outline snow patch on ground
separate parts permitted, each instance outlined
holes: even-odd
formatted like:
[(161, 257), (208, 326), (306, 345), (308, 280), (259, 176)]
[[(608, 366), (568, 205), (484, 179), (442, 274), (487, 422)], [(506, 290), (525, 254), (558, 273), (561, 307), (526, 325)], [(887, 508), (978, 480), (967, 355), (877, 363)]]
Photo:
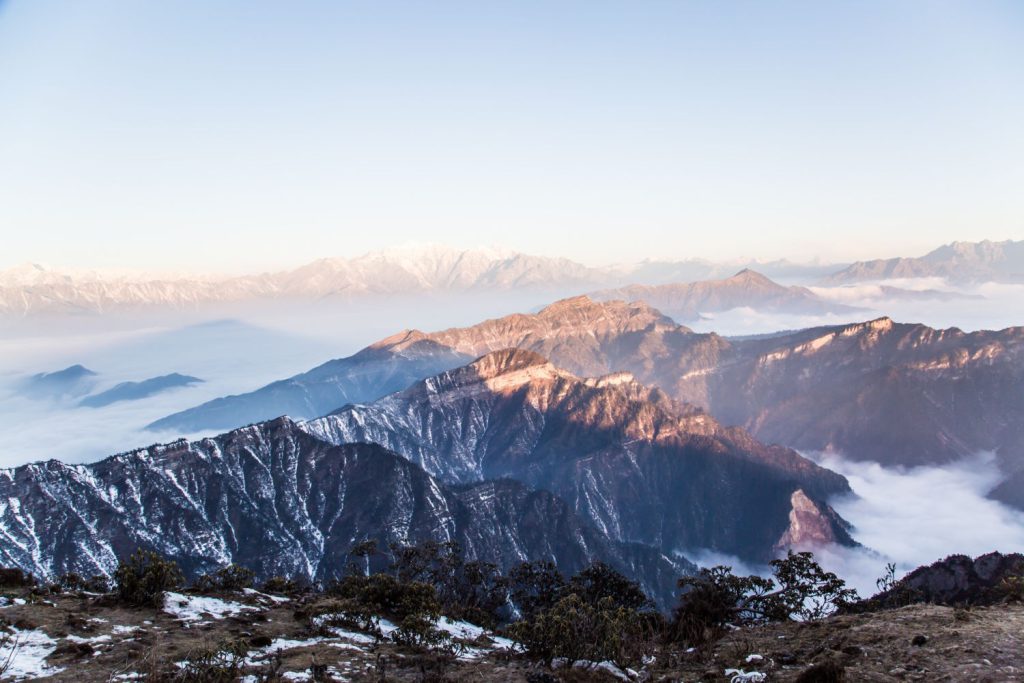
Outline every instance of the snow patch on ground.
[(442, 617), (435, 625), (438, 630), (448, 633), (454, 638), (458, 638), (468, 640), (475, 640), (486, 633), (484, 629), (480, 627), (464, 621), (454, 621), (450, 620), (446, 617)]
[(629, 681), (638, 676), (637, 673), (631, 670), (623, 670), (610, 661), (595, 662), (587, 660), (577, 660), (570, 663), (568, 659), (564, 658), (555, 658), (551, 663), (551, 669), (558, 669), (566, 667), (578, 670), (595, 672), (593, 671), (599, 671), (610, 675), (619, 680), (625, 681)]
[(348, 640), (361, 645), (369, 645), (374, 643), (376, 639), (372, 636), (359, 632), (347, 630), (342, 628), (333, 627), (329, 629), (336, 637)]
[(261, 598), (266, 599), (278, 604), (290, 602), (290, 598), (264, 593), (251, 588), (246, 588), (242, 590), (244, 594)]
[(83, 643), (93, 645), (103, 643), (111, 642), (111, 635), (102, 635), (90, 638), (73, 635), (66, 636), (66, 640), (75, 643)]
[(10, 634), (11, 639), (0, 650), (0, 661), (7, 661), (13, 646), (14, 654), (10, 661), (10, 665), (4, 675), (5, 680), (31, 680), (60, 673), (65, 669), (48, 665), (45, 660), (53, 653), (57, 646), (57, 642), (45, 633), (39, 630), (21, 630), (12, 627)]
[(166, 592), (164, 600), (164, 611), (185, 622), (203, 622), (204, 614), (209, 615), (215, 619), (221, 619), (239, 614), (245, 611), (257, 610), (258, 608), (238, 603), (205, 596), (193, 596), (172, 592)]

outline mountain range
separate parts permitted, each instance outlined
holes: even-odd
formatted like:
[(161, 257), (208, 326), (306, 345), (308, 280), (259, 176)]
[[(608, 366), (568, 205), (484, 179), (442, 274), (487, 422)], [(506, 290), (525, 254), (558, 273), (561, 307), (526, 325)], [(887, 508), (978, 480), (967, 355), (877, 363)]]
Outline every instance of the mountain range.
[(746, 269), (724, 279), (656, 285), (635, 285), (596, 291), (589, 294), (592, 299), (604, 301), (611, 300), (641, 301), (656, 308), (680, 322), (698, 321), (703, 314), (721, 312), (743, 307), (751, 308), (764, 313), (780, 313), (802, 315), (851, 314), (860, 309), (825, 299), (806, 288), (798, 286), (784, 286), (753, 270)]
[[(1024, 510), (1024, 328), (971, 332), (899, 323), (887, 318), (745, 338), (695, 332), (645, 302), (579, 296), (557, 301), (535, 313), (511, 315), (433, 333), (404, 330), (357, 352), (243, 395), (223, 397), (156, 421), (149, 428), (182, 432), (222, 430), (216, 437), (177, 441), (123, 453), (89, 465), (69, 465), (53, 460), (0, 471), (0, 562), (48, 577), (67, 571), (108, 574), (135, 547), (151, 548), (177, 560), (192, 577), (231, 562), (252, 567), (260, 579), (280, 574), (324, 582), (340, 575), (352, 544), (372, 538), (382, 545), (456, 540), (470, 559), (489, 559), (506, 569), (523, 560), (552, 560), (567, 574), (595, 561), (605, 561), (640, 583), (665, 608), (673, 598), (678, 575), (695, 570), (685, 555), (705, 550), (760, 564), (790, 547), (855, 546), (854, 531), (829, 505), (829, 499), (852, 494), (847, 480), (794, 451), (840, 451), (845, 457), (904, 466), (947, 463), (983, 451), (994, 451), (1005, 478), (990, 495)], [(800, 288), (783, 288), (747, 270), (707, 288), (655, 289), (648, 295), (717, 301), (706, 293), (734, 288), (768, 292), (770, 301), (815, 302)], [(95, 373), (76, 367), (28, 378), (26, 389), (65, 396), (95, 381)], [(101, 400), (149, 391), (147, 383), (131, 383)], [(195, 379), (170, 375), (154, 379), (160, 389)]]
[(995, 242), (986, 240), (979, 242), (955, 242), (938, 248), (920, 257), (879, 259), (857, 262), (823, 279), (823, 284), (846, 284), (855, 282), (907, 278), (932, 277), (943, 278), (955, 283), (988, 282), (1024, 282), (1024, 241), (1007, 241)]
[(317, 301), (379, 295), (528, 289), (567, 292), (588, 289), (607, 281), (608, 272), (583, 266), (568, 259), (536, 256), (496, 249), (459, 250), (435, 245), (372, 252), (355, 258), (324, 258), (292, 270), (233, 277), (126, 274), (108, 275), (96, 272), (62, 272), (31, 264), (0, 273), (0, 313), (24, 315), (39, 313), (94, 313), (155, 307), (172, 309), (195, 308), (206, 304), (257, 300), (296, 300)]
[[(766, 282), (729, 282), (728, 275), (747, 269), (772, 277), (831, 285), (892, 278), (939, 277), (958, 283), (988, 281), (1024, 282), (1024, 242), (954, 242), (919, 258), (898, 258), (843, 264), (800, 264), (787, 261), (718, 263), (702, 260), (652, 261), (609, 267), (589, 267), (564, 258), (538, 256), (498, 249), (457, 249), (440, 246), (407, 247), (373, 252), (353, 258), (324, 258), (291, 270), (227, 277), (178, 274), (113, 273), (53, 270), (34, 263), (0, 271), (0, 314), (10, 315), (107, 313), (115, 311), (149, 309), (194, 309), (213, 304), (279, 301), (344, 301), (356, 297), (404, 295), (431, 292), (488, 292), (518, 290), (533, 291), (550, 298), (588, 291), (602, 292), (598, 296), (641, 298), (675, 316), (677, 306), (682, 320), (723, 307), (768, 305), (768, 310), (833, 311), (838, 304), (827, 304), (805, 290), (768, 287)], [(726, 283), (698, 282), (726, 278)], [(673, 285), (664, 289), (645, 289), (659, 285)]]
[(190, 578), (233, 562), (253, 569), (260, 580), (279, 575), (323, 581), (338, 577), (347, 565), (349, 549), (358, 541), (377, 540), (381, 548), (430, 540), (459, 542), (467, 558), (492, 561), (506, 570), (526, 559), (552, 560), (565, 572), (574, 572), (594, 561), (604, 561), (633, 578), (666, 606), (671, 601), (677, 577), (695, 570), (691, 563), (644, 545), (614, 541), (578, 515), (567, 503), (553, 494), (508, 480), (483, 481), (463, 486), (450, 486), (401, 456), (373, 444), (332, 445), (313, 437), (285, 417), (198, 441), (179, 441), (117, 455), (91, 465), (66, 465), (55, 460), (0, 471), (0, 565), (18, 567), (46, 578), (70, 571), (84, 575), (111, 574), (120, 559), (139, 547), (155, 550), (177, 561)]
[(128, 381), (119, 383), (110, 388), (83, 398), (79, 403), (80, 406), (96, 408), (122, 401), (140, 400), (175, 388), (192, 386), (204, 382), (199, 378), (178, 373), (172, 373), (139, 381)]
[(785, 448), (761, 444), (740, 428), (725, 428), (697, 407), (682, 404), (624, 374), (579, 379), (531, 351), (505, 348), (415, 383), (370, 405), (352, 405), (306, 424), (281, 417), (196, 441), (181, 440), (117, 455), (91, 465), (67, 465), (54, 460), (0, 471), (0, 562), (48, 577), (65, 572), (110, 574), (121, 557), (140, 546), (176, 559), (191, 576), (234, 562), (252, 568), (261, 579), (281, 574), (324, 582), (341, 574), (351, 545), (371, 538), (383, 546), (455, 539), (472, 559), (488, 559), (507, 569), (524, 560), (551, 560), (568, 573), (596, 560), (606, 562), (637, 581), (666, 608), (674, 598), (676, 578), (696, 568), (683, 557), (688, 549), (706, 549), (764, 562), (785, 548), (854, 543), (848, 525), (827, 505), (827, 497), (851, 493), (846, 479)]
[[(453, 485), (508, 478), (554, 492), (614, 541), (642, 542), (669, 554), (691, 548), (707, 548), (755, 561), (766, 561), (784, 545), (851, 543), (844, 522), (823, 502), (827, 497), (850, 492), (846, 480), (785, 448), (764, 446), (740, 428), (724, 428), (701, 409), (674, 401), (660, 390), (646, 388), (625, 372), (597, 378), (579, 378), (553, 365), (537, 353), (514, 348), (492, 352), (465, 366), (429, 378), (371, 404), (349, 406), (299, 427), (330, 443), (373, 442), (402, 454), (431, 474)], [(793, 522), (796, 514), (808, 513), (805, 522)]]
[[(702, 408), (724, 424), (741, 426), (762, 441), (808, 451), (837, 451), (849, 458), (906, 466), (946, 463), (982, 451), (994, 451), (1005, 474), (1014, 482), (1024, 475), (1024, 393), (1024, 328), (966, 333), (955, 328), (939, 330), (918, 324), (899, 324), (887, 318), (744, 339), (694, 332), (643, 303), (599, 302), (579, 297), (557, 302), (535, 314), (519, 314), (429, 334), (413, 330), (388, 337), (356, 355), (321, 366), (332, 371), (307, 373), (246, 394), (206, 404), (164, 418), (152, 427), (190, 432), (224, 428), (286, 412), (297, 418), (315, 418), (349, 403), (368, 403), (393, 392), (406, 380), (425, 378), (491, 352), (513, 347), (536, 352), (559, 368), (580, 377), (595, 377), (625, 371), (645, 385), (662, 389), (670, 397)], [(1024, 507), (1018, 488), (1002, 486), (994, 494), (1000, 499)], [(383, 366), (390, 382), (376, 383), (376, 371)], [(227, 416), (243, 422), (226, 423)]]

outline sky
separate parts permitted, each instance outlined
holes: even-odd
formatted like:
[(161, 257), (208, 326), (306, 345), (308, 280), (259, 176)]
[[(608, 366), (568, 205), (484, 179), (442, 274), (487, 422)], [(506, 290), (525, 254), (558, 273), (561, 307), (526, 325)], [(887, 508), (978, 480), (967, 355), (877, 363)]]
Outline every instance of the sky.
[(1024, 3), (1014, 1), (798, 2), (458, 2), (194, 0), (0, 0), (0, 269), (28, 261), (75, 267), (177, 269), (234, 272), (293, 266), (324, 256), (348, 256), (413, 241), (463, 246), (495, 245), (598, 264), (653, 258), (779, 258), (841, 260), (922, 253), (949, 240), (1024, 239)]

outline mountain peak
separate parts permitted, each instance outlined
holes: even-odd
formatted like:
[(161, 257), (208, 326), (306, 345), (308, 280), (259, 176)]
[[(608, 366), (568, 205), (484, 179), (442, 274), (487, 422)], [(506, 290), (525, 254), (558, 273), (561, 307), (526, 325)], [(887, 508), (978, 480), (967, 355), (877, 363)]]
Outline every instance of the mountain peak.
[(562, 312), (589, 309), (602, 305), (586, 295), (579, 295), (555, 301), (542, 309), (537, 315), (548, 317), (552, 317)]
[(489, 353), (475, 360), (470, 366), (481, 379), (489, 380), (530, 369), (551, 370), (542, 374), (553, 376), (558, 373), (557, 369), (543, 356), (535, 352), (518, 348), (508, 348)]
[(406, 329), (371, 344), (368, 348), (375, 349), (380, 349), (399, 350), (408, 346), (414, 343), (428, 338), (426, 334), (419, 330), (415, 329)]
[(87, 368), (80, 364), (76, 364), (60, 370), (46, 373), (40, 373), (34, 376), (39, 379), (54, 379), (67, 380), (78, 379), (97, 375), (97, 373)]
[(885, 332), (890, 330), (894, 327), (895, 323), (891, 317), (883, 316), (878, 318), (870, 320), (860, 324), (862, 328), (876, 332)]
[(603, 321), (621, 325), (627, 324), (633, 328), (637, 325), (646, 326), (652, 323), (666, 323), (674, 327), (676, 323), (656, 309), (641, 301), (608, 300), (598, 301), (585, 294), (555, 301), (538, 312), (537, 317), (544, 320), (567, 324)]
[(776, 283), (766, 276), (750, 268), (744, 268), (728, 279), (728, 280), (737, 281), (752, 282), (770, 284), (774, 285)]

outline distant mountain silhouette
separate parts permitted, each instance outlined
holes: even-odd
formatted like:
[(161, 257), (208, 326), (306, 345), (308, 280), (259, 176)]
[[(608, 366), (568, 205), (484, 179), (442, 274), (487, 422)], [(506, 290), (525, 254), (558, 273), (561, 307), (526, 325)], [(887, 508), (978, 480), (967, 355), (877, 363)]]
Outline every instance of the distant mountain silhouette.
[(97, 373), (79, 364), (76, 364), (59, 371), (35, 374), (22, 382), (19, 388), (22, 394), (31, 398), (55, 398), (80, 396), (89, 392), (94, 384)]
[(988, 240), (979, 242), (955, 242), (938, 248), (921, 257), (880, 259), (857, 262), (823, 280), (825, 284), (835, 285), (855, 282), (901, 278), (940, 277), (955, 282), (1024, 282), (1024, 241), (1013, 241), (993, 242)]
[(156, 377), (136, 382), (129, 381), (120, 383), (109, 389), (86, 397), (79, 402), (80, 406), (96, 408), (108, 405), (115, 402), (141, 399), (175, 388), (202, 383), (202, 379), (177, 373), (170, 374)]
[(760, 312), (818, 316), (831, 313), (838, 314), (855, 312), (860, 309), (823, 299), (805, 287), (782, 286), (761, 274), (749, 269), (745, 269), (726, 279), (656, 285), (636, 285), (596, 291), (589, 295), (592, 299), (604, 301), (618, 299), (644, 302), (683, 323), (699, 320), (702, 314), (723, 312), (737, 308), (750, 308)]

